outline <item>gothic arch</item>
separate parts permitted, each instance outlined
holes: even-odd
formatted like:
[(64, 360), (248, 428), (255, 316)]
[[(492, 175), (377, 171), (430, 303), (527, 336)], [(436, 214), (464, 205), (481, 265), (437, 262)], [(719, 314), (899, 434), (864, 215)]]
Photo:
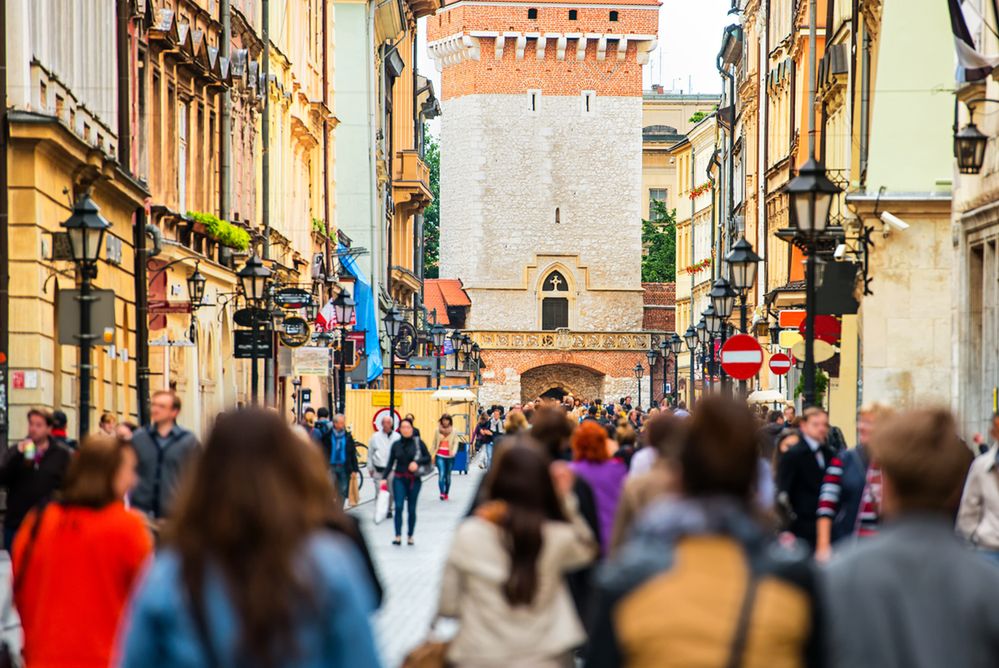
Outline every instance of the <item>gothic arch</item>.
[(586, 366), (571, 364), (547, 364), (531, 368), (520, 376), (521, 402), (533, 400), (542, 395), (553, 390), (561, 391), (576, 397), (587, 399), (602, 398), (604, 393), (604, 374)]
[(537, 315), (538, 329), (550, 331), (562, 328), (572, 328), (575, 323), (576, 287), (575, 278), (571, 270), (562, 263), (557, 262), (551, 264), (538, 274), (538, 279), (535, 289), (537, 304)]

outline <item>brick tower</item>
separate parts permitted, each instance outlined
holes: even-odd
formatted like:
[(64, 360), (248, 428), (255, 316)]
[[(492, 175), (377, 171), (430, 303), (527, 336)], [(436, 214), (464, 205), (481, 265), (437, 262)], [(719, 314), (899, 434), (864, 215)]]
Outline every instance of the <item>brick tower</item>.
[[(656, 43), (659, 0), (546, 2), (454, 0), (428, 19), (428, 48), (442, 74), (441, 198), (441, 276), (461, 279), (472, 301), (466, 328), (481, 346), (484, 365), (481, 402), (510, 405), (547, 393), (613, 400), (638, 393), (634, 368), (653, 342), (642, 330), (641, 235), (642, 67)], [(648, 372), (642, 398), (648, 406)]]

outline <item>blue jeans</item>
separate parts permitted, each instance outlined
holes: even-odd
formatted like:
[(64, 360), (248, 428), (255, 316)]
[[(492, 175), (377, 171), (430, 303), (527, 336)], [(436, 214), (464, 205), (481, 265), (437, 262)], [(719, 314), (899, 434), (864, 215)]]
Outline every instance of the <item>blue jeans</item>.
[(452, 472), (454, 464), (454, 457), (436, 457), (436, 465), (439, 475), (438, 479), (440, 494), (449, 494), (451, 483)]
[(493, 456), (493, 452), (494, 442), (491, 441), (485, 444), (485, 464), (487, 468), (491, 466)]
[(330, 465), (331, 474), (335, 487), (340, 498), (341, 507), (347, 502), (349, 490), (349, 485), (351, 473), (346, 465)]
[(392, 480), (392, 485), (395, 505), (394, 522), (396, 536), (401, 536), (403, 507), (405, 502), (408, 508), (408, 537), (413, 537), (416, 523), (416, 507), (422, 481), (418, 476), (411, 477), (404, 477), (397, 474)]

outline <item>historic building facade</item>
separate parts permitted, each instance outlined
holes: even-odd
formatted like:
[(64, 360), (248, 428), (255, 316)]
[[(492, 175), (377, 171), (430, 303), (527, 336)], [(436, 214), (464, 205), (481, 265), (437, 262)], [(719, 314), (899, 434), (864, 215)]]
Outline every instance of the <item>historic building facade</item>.
[(643, 292), (640, 280), (641, 220), (647, 213), (642, 190), (642, 67), (656, 43), (659, 4), (653, 0), (632, 0), (599, 7), (569, 3), (500, 2), (485, 4), (460, 0), (445, 5), (428, 23), (428, 48), (442, 70), (441, 203), (441, 276), (461, 279), (472, 302), (467, 327), (482, 349), (484, 369), (481, 403), (515, 403), (547, 393), (616, 399), (636, 392), (634, 369), (654, 342), (642, 329)]

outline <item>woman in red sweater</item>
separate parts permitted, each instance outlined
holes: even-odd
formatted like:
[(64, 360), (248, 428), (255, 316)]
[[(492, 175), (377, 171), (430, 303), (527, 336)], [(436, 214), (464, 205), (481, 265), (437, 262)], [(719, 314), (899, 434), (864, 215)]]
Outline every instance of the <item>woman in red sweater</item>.
[(29, 513), (17, 534), (13, 547), (14, 599), (23, 624), (25, 668), (106, 668), (111, 664), (116, 630), (132, 587), (153, 544), (142, 515), (126, 509), (123, 499), (135, 483), (136, 456), (130, 445), (110, 436), (93, 436), (86, 439), (70, 465), (65, 482), (56, 501)]

